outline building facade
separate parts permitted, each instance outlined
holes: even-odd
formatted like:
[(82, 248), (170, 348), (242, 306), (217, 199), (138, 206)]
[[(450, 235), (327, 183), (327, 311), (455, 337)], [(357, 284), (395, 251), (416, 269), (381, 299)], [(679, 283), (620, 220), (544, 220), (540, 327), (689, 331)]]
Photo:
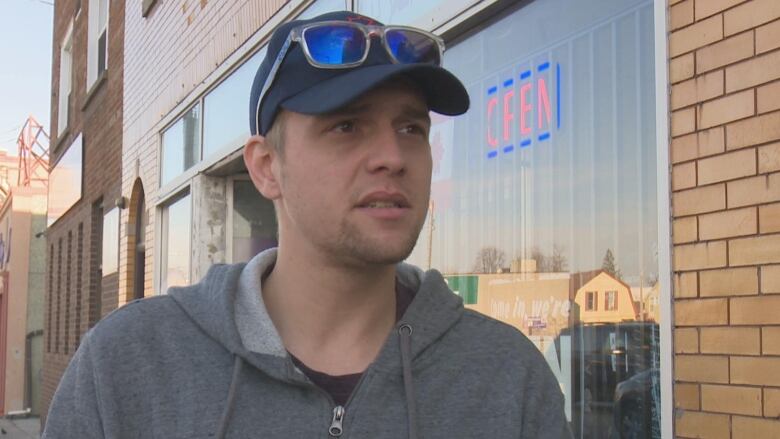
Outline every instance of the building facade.
[[(350, 9), (387, 23), (417, 25), (440, 35), (446, 40), (445, 64), (467, 86), (473, 107), (460, 118), (433, 117), (431, 143), (434, 166), (431, 209), (410, 263), (440, 270), (467, 305), (524, 331), (545, 356), (565, 395), (566, 414), (576, 438), (772, 438), (780, 432), (779, 350), (780, 268), (780, 128), (780, 8), (775, 0), (543, 0), (523, 1), (479, 0), (323, 0), (184, 2), (128, 1), (124, 18), (124, 73), (120, 198), (128, 201), (118, 213), (118, 292), (104, 311), (139, 297), (163, 294), (169, 286), (197, 282), (212, 263), (244, 261), (277, 241), (273, 205), (258, 194), (247, 178), (240, 151), (248, 134), (247, 107), (250, 86), (272, 30), (282, 22), (334, 10)], [(49, 284), (59, 284), (54, 270), (49, 257)], [(60, 251), (49, 236), (50, 253)]]
[(671, 94), (671, 127), (672, 201), (674, 256), (674, 386), (677, 436), (683, 437), (742, 438), (780, 438), (780, 248), (780, 66), (780, 3), (773, 1), (688, 1), (669, 1), (669, 75)]
[(58, 383), (83, 334), (103, 316), (118, 306), (118, 249), (119, 211), (125, 204), (121, 198), (121, 173), (124, 58), (124, 2), (104, 0), (64, 0), (55, 2), (52, 62), (52, 99), (50, 157), (51, 166), (49, 186), (46, 239), (47, 248), (44, 323), (44, 362), (41, 395), (41, 411), (45, 414)]
[[(40, 373), (42, 366), (43, 344), (43, 309), (45, 262), (45, 239), (42, 235), (46, 228), (47, 192), (46, 186), (47, 178), (45, 159), (41, 161), (42, 166), (30, 167), (17, 156), (11, 156), (0, 150), (0, 415), (29, 412), (36, 415), (40, 413)], [(26, 168), (20, 173), (20, 164)]]

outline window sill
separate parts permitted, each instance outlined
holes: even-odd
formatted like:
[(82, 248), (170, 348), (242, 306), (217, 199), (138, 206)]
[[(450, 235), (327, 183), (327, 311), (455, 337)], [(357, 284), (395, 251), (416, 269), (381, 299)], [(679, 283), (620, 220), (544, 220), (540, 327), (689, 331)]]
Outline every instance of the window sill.
[(107, 70), (104, 70), (99, 76), (92, 85), (89, 91), (86, 96), (85, 100), (81, 107), (81, 111), (84, 111), (88, 106), (93, 98), (97, 93), (97, 92), (102, 86), (106, 82), (107, 76)]

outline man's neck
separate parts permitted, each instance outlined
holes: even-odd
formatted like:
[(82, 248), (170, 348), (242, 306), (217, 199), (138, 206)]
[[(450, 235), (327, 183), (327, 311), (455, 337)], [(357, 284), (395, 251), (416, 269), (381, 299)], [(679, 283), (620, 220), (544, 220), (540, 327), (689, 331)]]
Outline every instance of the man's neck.
[(320, 260), (303, 260), (279, 249), (275, 266), (262, 285), (263, 300), (287, 350), (312, 369), (333, 375), (339, 375), (362, 372), (374, 360), (395, 322), (395, 266), (351, 267)]

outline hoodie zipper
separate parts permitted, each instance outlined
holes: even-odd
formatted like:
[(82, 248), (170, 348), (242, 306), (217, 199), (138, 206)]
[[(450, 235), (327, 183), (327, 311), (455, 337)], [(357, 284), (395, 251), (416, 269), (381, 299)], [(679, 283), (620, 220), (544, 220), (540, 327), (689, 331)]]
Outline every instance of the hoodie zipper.
[(333, 416), (331, 424), (328, 431), (331, 437), (341, 437), (343, 430), (342, 424), (345, 411), (344, 407), (338, 404), (333, 410)]
[[(332, 419), (327, 433), (332, 437), (340, 437), (343, 433), (343, 421), (346, 414), (346, 408), (351, 402), (353, 398), (358, 391), (365, 378), (371, 366), (369, 366), (363, 373), (358, 381), (348, 399), (344, 405), (335, 405), (332, 411)], [(326, 392), (326, 391), (315, 385), (314, 387), (320, 391), (332, 404), (336, 404), (331, 395)]]

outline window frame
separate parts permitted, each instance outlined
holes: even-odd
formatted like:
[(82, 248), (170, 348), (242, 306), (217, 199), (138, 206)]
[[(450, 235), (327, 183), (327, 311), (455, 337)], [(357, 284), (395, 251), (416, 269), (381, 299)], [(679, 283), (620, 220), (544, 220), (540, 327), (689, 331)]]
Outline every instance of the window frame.
[(598, 291), (586, 291), (586, 311), (598, 311)]
[[(59, 78), (57, 130), (55, 134), (55, 138), (60, 138), (69, 129), (70, 109), (73, 87), (73, 21), (71, 20), (66, 33), (60, 44), (60, 61), (59, 59), (60, 71)], [(66, 94), (63, 85), (64, 79), (67, 79), (67, 92)], [(64, 65), (67, 65), (67, 73), (63, 73)], [(67, 53), (67, 64), (62, 61)]]
[[(618, 292), (615, 290), (609, 290), (605, 291), (604, 300), (604, 311), (614, 311), (618, 310)], [(610, 298), (612, 299), (610, 302)]]
[[(119, 273), (119, 247), (120, 241), (119, 237), (120, 235), (121, 213), (119, 207), (114, 207), (106, 210), (104, 205), (102, 219), (103, 217), (101, 251), (101, 260), (100, 264), (101, 270), (101, 277), (105, 278), (108, 275)], [(115, 215), (116, 224), (115, 225), (115, 235), (116, 240), (115, 245), (116, 252), (113, 270), (110, 272), (106, 272), (105, 264), (107, 256), (106, 248), (107, 240), (110, 236), (107, 232), (107, 227), (106, 219), (111, 214)]]
[[(88, 93), (98, 84), (101, 77), (108, 71), (109, 65), (109, 28), (111, 0), (89, 0), (88, 11), (87, 54), (87, 64), (86, 87)], [(103, 51), (104, 63), (103, 70), (100, 69), (100, 57), (99, 42), (102, 35), (105, 34), (105, 47)], [(105, 2), (105, 23), (101, 27), (100, 18), (100, 12), (102, 3)]]
[[(178, 187), (182, 182), (187, 181), (194, 175), (200, 172), (199, 164), (203, 163), (203, 131), (204, 97), (202, 96), (189, 105), (172, 120), (160, 130), (158, 134), (159, 146), (159, 162), (157, 184), (158, 188), (164, 189), (173, 187), (174, 191), (178, 191)], [(164, 157), (164, 150), (165, 146), (164, 141), (165, 134), (180, 122), (184, 123), (184, 117), (197, 107), (200, 114), (198, 120), (197, 130), (199, 143), (197, 148), (195, 162), (188, 168), (184, 169), (178, 174), (173, 176), (167, 181), (163, 181)], [(184, 149), (182, 149), (182, 163), (184, 159)], [(165, 189), (165, 193), (171, 193)]]
[[(167, 218), (168, 209), (175, 204), (189, 197), (189, 215), (190, 221), (188, 233), (192, 235), (193, 209), (192, 188), (186, 185), (184, 188), (162, 200), (156, 206), (156, 215), (155, 228), (161, 232), (156, 235), (155, 244), (159, 251), (155, 269), (155, 295), (162, 295), (167, 294), (167, 290), (170, 286), (167, 285), (168, 239), (168, 230), (169, 222)], [(191, 257), (187, 260), (188, 266), (188, 282), (192, 283), (192, 276), (193, 262)], [(189, 248), (191, 254), (192, 247)]]

